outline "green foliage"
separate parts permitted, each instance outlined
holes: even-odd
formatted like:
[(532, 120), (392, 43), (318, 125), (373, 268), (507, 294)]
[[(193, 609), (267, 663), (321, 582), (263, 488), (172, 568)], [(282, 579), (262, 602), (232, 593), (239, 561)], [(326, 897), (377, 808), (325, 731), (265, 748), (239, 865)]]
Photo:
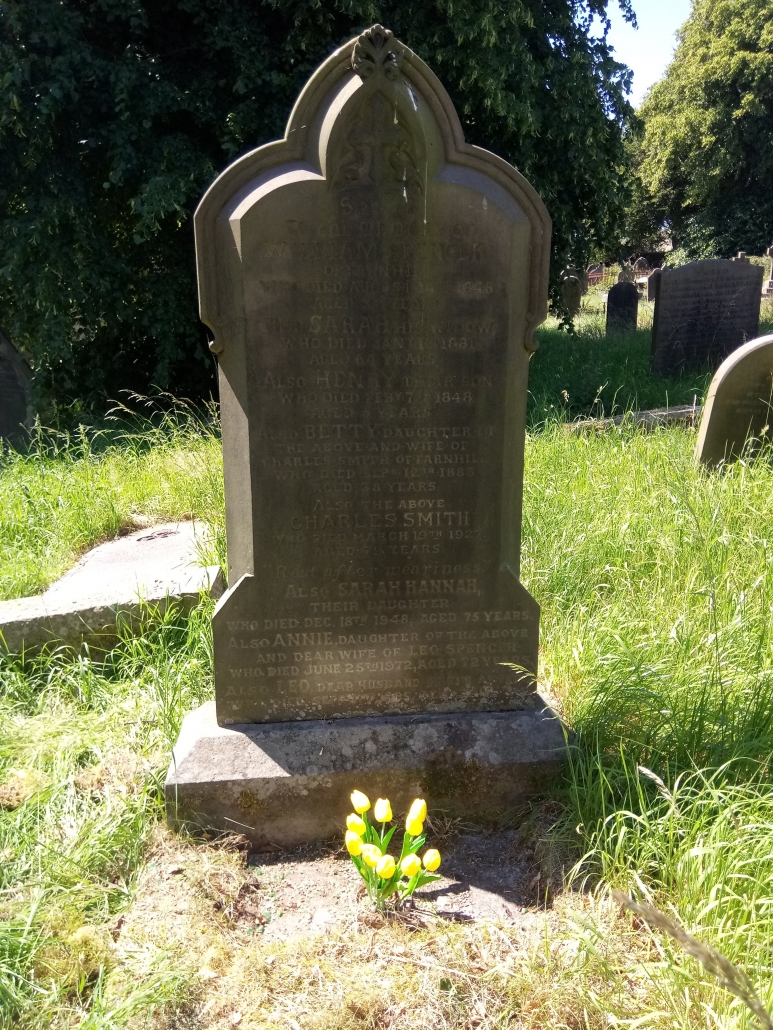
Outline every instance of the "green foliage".
[[(769, 531), (773, 492), (773, 450), (751, 464), (738, 463), (718, 473), (697, 468), (693, 460), (695, 434), (676, 427), (645, 435), (625, 428), (598, 435), (569, 436), (557, 424), (529, 440), (525, 477), (524, 579), (541, 604), (542, 681), (558, 697), (575, 734), (564, 821), (567, 840), (582, 844), (587, 854), (578, 872), (625, 887), (674, 913), (699, 937), (745, 968), (771, 1003), (769, 970), (773, 956), (773, 931), (769, 904), (773, 848), (773, 793), (769, 761), (773, 745), (773, 566)], [(705, 1026), (696, 1011), (704, 1006), (720, 1014), (713, 1025), (734, 1026), (731, 997), (722, 995), (698, 969), (686, 969), (677, 945), (660, 941), (667, 961), (651, 972), (662, 1009), (678, 1014), (686, 1007), (681, 1026)]]
[[(773, 454), (709, 473), (692, 462), (695, 434), (680, 428), (573, 435), (551, 420), (527, 437), (522, 576), (541, 606), (541, 683), (559, 700), (576, 736), (560, 809), (567, 835), (588, 852), (579, 872), (630, 888), (678, 916), (688, 929), (748, 970), (766, 1004), (773, 1002), (770, 885), (773, 874), (773, 798), (769, 762), (773, 744), (773, 555), (769, 530), (773, 513)], [(113, 953), (109, 931), (131, 898), (152, 825), (160, 816), (159, 784), (183, 713), (211, 694), (210, 608), (202, 608), (187, 621), (173, 611), (149, 619), (142, 637), (125, 640), (104, 662), (60, 654), (25, 667), (8, 659), (0, 661), (0, 979), (0, 1026), (129, 1026), (192, 986), (186, 957), (132, 953), (119, 936)], [(646, 942), (641, 926), (629, 936), (630, 950), (616, 954), (607, 929), (595, 927), (589, 917), (574, 934), (580, 945), (572, 985), (593, 1017), (613, 1011), (599, 971), (619, 988), (623, 1014), (640, 1025), (739, 1029), (747, 1025), (730, 999), (663, 940), (637, 963)], [(213, 477), (220, 475), (214, 443), (201, 448), (195, 433), (185, 442), (169, 420), (141, 442), (139, 431), (111, 441), (103, 457), (119, 465), (122, 447), (132, 476), (142, 481), (146, 468), (165, 468), (175, 452), (181, 468), (210, 464)], [(562, 382), (576, 394), (575, 373), (608, 361), (600, 338), (572, 339), (552, 328), (543, 343), (545, 397)], [(64, 525), (77, 521), (70, 508), (105, 507), (115, 487), (107, 475), (92, 479), (89, 492), (67, 486), (98, 456), (73, 450), (47, 454), (51, 476), (59, 462)], [(632, 360), (615, 384), (630, 396), (653, 390)], [(205, 507), (213, 520), (222, 519), (222, 501), (212, 496)], [(37, 546), (30, 535), (19, 538), (18, 557)], [(556, 982), (569, 976), (568, 957), (555, 972)], [(23, 509), (3, 520), (24, 521)], [(623, 341), (610, 342), (613, 356)]]
[(630, 140), (631, 166), (634, 171), (633, 200), (628, 230), (632, 240), (644, 246), (658, 236), (669, 235), (693, 257), (729, 257), (739, 250), (760, 254), (771, 242), (773, 231), (773, 110), (770, 99), (773, 88), (773, 0), (694, 0), (692, 13), (681, 32), (681, 43), (663, 79), (654, 86), (639, 111), (643, 124)]
[[(675, 379), (655, 378), (651, 371), (651, 331), (642, 327), (634, 333), (605, 333), (604, 316), (590, 312), (576, 317), (574, 334), (565, 334), (553, 318), (535, 333), (539, 346), (529, 362), (529, 421), (534, 428), (545, 422), (581, 418), (618, 416), (629, 410), (643, 410), (699, 402), (708, 384), (706, 374), (688, 374)], [(640, 319), (647, 314), (653, 305), (641, 302)]]
[[(112, 931), (117, 917), (132, 899), (136, 874), (144, 862), (149, 835), (162, 814), (161, 780), (184, 713), (211, 694), (211, 602), (207, 601), (186, 620), (173, 604), (163, 614), (148, 608), (142, 635), (127, 638), (100, 662), (65, 652), (25, 664), (0, 656), (0, 969), (0, 1028), (67, 1026), (123, 1028), (161, 1004), (180, 1000), (181, 988), (190, 986), (190, 971), (178, 960), (172, 968), (163, 952), (141, 954), (114, 944)], [(110, 991), (113, 972), (123, 987)]]
[[(190, 396), (207, 395), (214, 385), (213, 368), (197, 313), (191, 214), (209, 181), (240, 153), (281, 136), (292, 102), (316, 64), (352, 35), (379, 19), (431, 64), (450, 91), (471, 141), (491, 148), (516, 164), (543, 196), (554, 222), (554, 267), (585, 260), (591, 250), (615, 238), (621, 215), (622, 130), (630, 110), (623, 93), (630, 73), (612, 59), (605, 41), (588, 35), (594, 15), (604, 16), (609, 0), (482, 0), (340, 0), (322, 5), (316, 0), (98, 0), (3, 0), (0, 13), (0, 322), (35, 361), (37, 389), (60, 404), (97, 405), (123, 388), (146, 390), (150, 382)], [(630, 0), (617, 1), (630, 17)]]

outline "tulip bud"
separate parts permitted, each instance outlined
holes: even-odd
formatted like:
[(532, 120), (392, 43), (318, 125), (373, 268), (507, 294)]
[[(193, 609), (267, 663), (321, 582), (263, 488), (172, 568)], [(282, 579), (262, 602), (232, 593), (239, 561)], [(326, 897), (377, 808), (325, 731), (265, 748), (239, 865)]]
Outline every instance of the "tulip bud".
[(370, 844), (361, 844), (361, 856), (367, 865), (375, 869), (382, 857), (382, 854), (380, 850), (376, 845)]
[(395, 871), (396, 866), (395, 859), (390, 855), (384, 855), (377, 864), (376, 869), (379, 876), (384, 879), (388, 879), (391, 878)]
[(418, 798), (413, 801), (407, 817), (407, 821), (415, 821), (423, 823), (425, 821), (427, 814), (427, 809), (426, 800)]
[(376, 821), (384, 823), (393, 819), (391, 805), (388, 799), (379, 798), (375, 803), (374, 814)]
[(352, 791), (351, 798), (352, 806), (357, 814), (361, 814), (369, 810), (371, 806), (369, 798), (362, 792), (358, 790)]
[(357, 833), (347, 829), (345, 836), (345, 844), (349, 854), (355, 856), (360, 855), (363, 845), (361, 837)]
[(361, 837), (365, 834), (366, 826), (364, 820), (357, 815), (353, 813), (347, 817), (346, 824), (348, 829)]
[(418, 856), (415, 854), (410, 854), (403, 859), (400, 866), (402, 873), (410, 879), (420, 871), (422, 863)]
[(439, 851), (435, 849), (428, 849), (423, 856), (423, 864), (426, 869), (431, 872), (436, 870), (439, 866), (441, 862), (441, 857)]
[(409, 817), (406, 821), (406, 830), (408, 834), (414, 837), (420, 836), (423, 832), (423, 822), (419, 820), (413, 820)]

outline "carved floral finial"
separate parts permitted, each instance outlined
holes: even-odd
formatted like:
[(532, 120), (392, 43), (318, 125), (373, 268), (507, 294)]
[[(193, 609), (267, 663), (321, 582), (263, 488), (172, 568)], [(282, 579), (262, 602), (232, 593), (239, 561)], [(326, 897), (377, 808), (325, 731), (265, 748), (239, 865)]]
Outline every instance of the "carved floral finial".
[(403, 45), (396, 40), (392, 31), (385, 28), (378, 23), (358, 37), (352, 56), (352, 68), (364, 80), (375, 74), (381, 74), (391, 79), (397, 78), (404, 51)]

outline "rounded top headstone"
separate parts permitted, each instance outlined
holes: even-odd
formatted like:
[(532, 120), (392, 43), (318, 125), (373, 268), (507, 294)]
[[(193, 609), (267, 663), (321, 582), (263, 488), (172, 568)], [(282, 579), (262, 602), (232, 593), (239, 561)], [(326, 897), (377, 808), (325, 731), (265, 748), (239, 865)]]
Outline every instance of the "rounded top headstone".
[(734, 350), (722, 363), (712, 379), (703, 408), (695, 454), (697, 460), (708, 465), (716, 465), (735, 460), (741, 456), (750, 439), (771, 438), (773, 390), (773, 334), (753, 339)]

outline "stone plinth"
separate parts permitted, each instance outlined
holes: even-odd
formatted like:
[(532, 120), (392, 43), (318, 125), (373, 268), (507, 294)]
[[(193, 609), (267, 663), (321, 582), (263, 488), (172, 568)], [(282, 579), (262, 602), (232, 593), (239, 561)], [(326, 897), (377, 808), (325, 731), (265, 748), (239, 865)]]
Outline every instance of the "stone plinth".
[(432, 812), (484, 822), (502, 819), (558, 770), (566, 752), (562, 723), (549, 711), (405, 716), (219, 727), (212, 701), (186, 716), (165, 784), (167, 822), (172, 826), (242, 834), (256, 847), (272, 844), (287, 847), (331, 837), (340, 832), (350, 807), (349, 794), (356, 787), (373, 797), (389, 795), (396, 815), (407, 809), (415, 796), (425, 797)]

